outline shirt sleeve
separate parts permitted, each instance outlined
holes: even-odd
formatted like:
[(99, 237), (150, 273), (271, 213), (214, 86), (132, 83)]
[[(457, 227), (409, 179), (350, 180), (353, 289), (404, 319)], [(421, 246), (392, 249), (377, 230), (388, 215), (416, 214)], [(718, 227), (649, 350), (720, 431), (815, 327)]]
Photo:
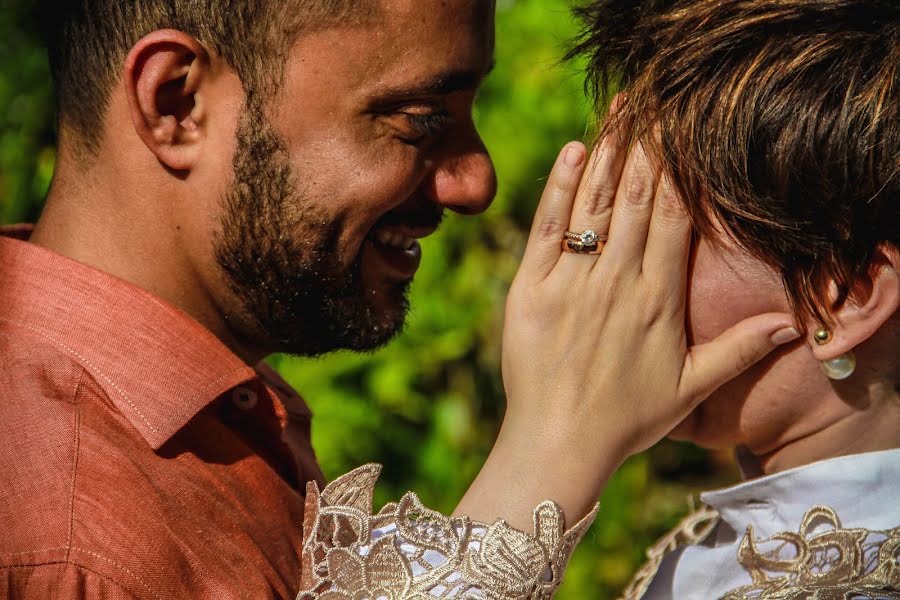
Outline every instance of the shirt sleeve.
[(46, 600), (52, 598), (64, 598), (68, 600), (136, 600), (136, 598), (114, 581), (107, 577), (73, 563), (62, 562), (34, 565), (12, 566), (0, 566), (0, 590), (7, 593), (9, 598), (19, 600)]
[(320, 492), (315, 482), (307, 486), (302, 565), (302, 588), (296, 600), (354, 600), (362, 597), (392, 600), (430, 600), (438, 598), (501, 600), (550, 600), (560, 584), (571, 554), (595, 518), (597, 506), (589, 515), (567, 530), (562, 510), (552, 501), (543, 502), (534, 510), (534, 532), (526, 533), (513, 528), (501, 520), (489, 525), (461, 517), (450, 518), (425, 507), (414, 493), (407, 493), (399, 503), (389, 504), (377, 514), (372, 514), (373, 491), (381, 469), (380, 465), (366, 465), (334, 481)]

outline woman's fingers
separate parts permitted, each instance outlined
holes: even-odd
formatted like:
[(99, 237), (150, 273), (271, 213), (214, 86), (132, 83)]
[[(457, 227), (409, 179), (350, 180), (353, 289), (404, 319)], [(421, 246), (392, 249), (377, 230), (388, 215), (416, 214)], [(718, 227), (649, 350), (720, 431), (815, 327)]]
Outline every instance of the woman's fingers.
[(653, 203), (653, 208), (643, 260), (643, 274), (657, 282), (660, 288), (667, 290), (675, 297), (683, 298), (686, 291), (687, 271), (690, 254), (692, 223), (679, 199), (670, 178), (666, 175), (661, 175)]
[(736, 324), (712, 341), (690, 348), (686, 357), (679, 387), (678, 398), (686, 403), (685, 410), (691, 409), (704, 400), (716, 389), (751, 367), (779, 346), (798, 339), (799, 335), (794, 327), (791, 315), (784, 313), (768, 313), (746, 319)]
[(546, 277), (557, 263), (561, 253), (561, 240), (570, 223), (573, 203), (584, 168), (586, 151), (584, 145), (578, 142), (570, 142), (561, 151), (551, 172), (538, 206), (521, 266), (519, 272), (533, 281), (540, 280)]
[(619, 263), (615, 270), (641, 270), (645, 246), (648, 234), (648, 228), (653, 210), (653, 202), (659, 177), (659, 168), (650, 158), (641, 141), (634, 143), (629, 153), (615, 197), (608, 241), (598, 265)]
[[(613, 203), (626, 160), (631, 131), (628, 123), (619, 120), (615, 128), (608, 133), (595, 148), (588, 163), (586, 172), (581, 181), (575, 200), (570, 226), (571, 230), (578, 233), (590, 229), (599, 234), (607, 234), (610, 226)], [(608, 118), (614, 118), (619, 96), (611, 106)]]

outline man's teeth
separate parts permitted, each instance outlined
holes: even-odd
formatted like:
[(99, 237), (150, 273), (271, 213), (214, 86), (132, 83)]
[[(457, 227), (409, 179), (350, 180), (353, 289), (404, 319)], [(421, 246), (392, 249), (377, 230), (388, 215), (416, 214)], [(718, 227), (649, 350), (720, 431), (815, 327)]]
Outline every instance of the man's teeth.
[(417, 242), (416, 238), (407, 237), (397, 233), (384, 230), (379, 230), (375, 232), (375, 239), (382, 244), (408, 250), (412, 249)]

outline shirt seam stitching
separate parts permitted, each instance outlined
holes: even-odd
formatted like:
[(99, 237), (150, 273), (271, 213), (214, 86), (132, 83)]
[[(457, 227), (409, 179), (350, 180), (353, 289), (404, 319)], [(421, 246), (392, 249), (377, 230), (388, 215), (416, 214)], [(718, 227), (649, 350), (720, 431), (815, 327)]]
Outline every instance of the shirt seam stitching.
[(84, 365), (95, 372), (108, 382), (122, 397), (141, 419), (144, 423), (152, 432), (157, 433), (157, 429), (151, 425), (143, 413), (139, 410), (122, 390), (102, 371), (90, 361), (75, 350), (50, 335), (35, 328), (27, 324), (16, 321), (0, 316), (0, 321), (4, 321), (24, 328), (45, 338), (76, 357)]
[[(145, 589), (157, 599), (162, 600), (162, 597), (157, 594), (153, 589), (136, 574), (124, 566), (115, 561), (94, 552), (84, 549), (75, 547), (71, 547), (70, 550), (91, 556), (104, 561), (112, 565), (118, 569), (128, 574), (141, 584)], [(73, 564), (78, 564), (77, 562), (69, 560)]]
[[(57, 560), (41, 561), (33, 563), (15, 564), (0, 565), (0, 569), (29, 568), (53, 565), (70, 565), (94, 574), (101, 578), (110, 582), (133, 597), (135, 596), (129, 591), (127, 586), (114, 577), (95, 569), (89, 567), (76, 561), (67, 560)], [(147, 589), (148, 592), (155, 598), (162, 600), (156, 593), (139, 578), (125, 569), (130, 574)]]
[[(27, 554), (34, 554), (59, 550), (66, 550), (69, 546), (57, 546), (57, 547), (38, 549), (28, 550), (11, 553), (5, 553), (0, 556), (10, 557)], [(12, 566), (0, 562), (0, 568), (7, 566)]]
[(69, 560), (73, 543), (74, 527), (74, 513), (78, 463), (80, 455), (80, 408), (76, 401), (85, 375), (85, 371), (82, 367), (72, 398), (72, 403), (74, 407), (73, 430), (73, 452), (71, 482), (71, 491), (69, 507), (69, 518), (65, 560)]

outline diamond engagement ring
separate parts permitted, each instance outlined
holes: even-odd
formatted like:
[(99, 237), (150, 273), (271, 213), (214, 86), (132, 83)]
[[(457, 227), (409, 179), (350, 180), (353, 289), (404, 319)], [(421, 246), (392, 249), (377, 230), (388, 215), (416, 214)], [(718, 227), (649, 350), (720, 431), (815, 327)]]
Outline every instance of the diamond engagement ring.
[(589, 229), (579, 233), (566, 231), (562, 243), (562, 250), (569, 252), (583, 254), (600, 254), (608, 238), (607, 234), (598, 234), (593, 230)]

